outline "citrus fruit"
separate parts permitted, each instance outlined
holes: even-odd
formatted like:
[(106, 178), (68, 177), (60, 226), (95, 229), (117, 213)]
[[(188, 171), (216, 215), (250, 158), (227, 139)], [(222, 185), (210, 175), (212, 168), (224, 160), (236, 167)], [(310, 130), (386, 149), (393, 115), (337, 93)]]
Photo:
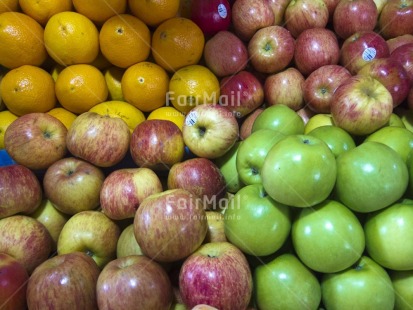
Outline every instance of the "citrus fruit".
[(39, 66), (47, 59), (47, 52), (45, 48), (43, 38), (44, 32), (42, 26), (32, 18), (22, 13), (16, 12), (5, 12), (0, 15), (0, 65), (9, 68), (16, 68), (23, 65), (32, 65)]
[(76, 119), (77, 115), (61, 107), (56, 107), (47, 112), (48, 114), (53, 116), (59, 120), (64, 124), (67, 129), (69, 129), (74, 120)]
[(87, 0), (89, 1), (81, 0), (73, 0), (73, 5), (77, 12), (87, 17), (98, 25), (102, 25), (106, 20), (115, 15), (125, 13), (127, 5), (127, 0), (104, 0), (106, 1), (98, 0)]
[(9, 111), (10, 110), (0, 111), (0, 149), (4, 149), (4, 135), (6, 130), (11, 123), (19, 117), (17, 116)]
[(108, 101), (98, 104), (88, 111), (93, 112), (103, 115), (107, 115), (113, 117), (118, 117), (124, 120), (128, 126), (131, 133), (132, 133), (136, 126), (145, 120), (145, 115), (138, 109), (132, 105), (126, 102), (113, 100), (114, 101)]
[(108, 99), (111, 100), (124, 101), (122, 90), (121, 82), (123, 74), (124, 74), (125, 70), (121, 68), (115, 66), (111, 66), (111, 67), (105, 70), (104, 73), (105, 78), (109, 93), (109, 95)]
[(155, 62), (171, 73), (172, 72), (186, 66), (198, 63), (202, 56), (205, 40), (203, 32), (194, 22), (187, 18), (179, 17), (174, 17), (162, 22), (155, 30), (152, 36), (152, 52)]
[(22, 12), (31, 17), (39, 23), (44, 26), (46, 24), (50, 17), (60, 12), (69, 11), (72, 9), (72, 0), (58, 0), (60, 1), (52, 0), (19, 0), (19, 4)]
[(180, 6), (180, 0), (154, 0), (150, 1), (144, 0), (129, 0), (128, 2), (131, 13), (140, 19), (146, 24), (150, 26), (157, 26), (162, 22), (170, 18), (175, 17), (179, 10)]
[(155, 119), (168, 120), (173, 122), (182, 130), (185, 119), (185, 115), (184, 114), (173, 107), (169, 106), (165, 106), (154, 110), (149, 114), (147, 118), (148, 120), (153, 119)]
[(44, 30), (44, 43), (49, 54), (53, 60), (60, 64), (65, 66), (74, 64), (87, 63), (91, 63), (98, 56), (99, 50), (99, 34), (97, 28), (91, 20), (77, 12), (69, 11), (58, 13), (52, 16), (47, 23)]
[(87, 111), (97, 104), (106, 100), (108, 96), (108, 89), (102, 72), (93, 66), (86, 64), (75, 64), (67, 67), (61, 71), (56, 80), (55, 88), (57, 99), (64, 108), (76, 114), (80, 114)]
[(180, 69), (174, 73), (170, 80), (169, 87), (169, 100), (176, 109), (186, 114), (195, 106), (201, 104), (210, 104), (217, 103), (220, 95), (220, 86), (219, 81), (215, 75), (206, 67), (201, 65), (190, 65)]
[(104, 56), (114, 65), (122, 68), (126, 68), (136, 63), (146, 60), (150, 53), (150, 31), (147, 25), (135, 16), (128, 14), (122, 14), (111, 17), (104, 23), (99, 33), (100, 48)]
[(3, 0), (1, 1), (0, 2), (0, 14), (4, 12), (14, 11), (18, 11), (19, 7), (19, 1), (17, 0)]
[(55, 82), (49, 73), (40, 67), (29, 65), (25, 65), (11, 70), (6, 73), (1, 81), (0, 88), (0, 92), (5, 105), (13, 113), (19, 116), (34, 112), (47, 112), (56, 106), (55, 86)]
[(139, 109), (144, 112), (149, 112), (160, 107), (165, 105), (169, 82), (169, 77), (166, 71), (160, 66), (151, 62), (140, 62), (128, 68), (123, 75), (121, 82), (123, 95), (125, 100)]

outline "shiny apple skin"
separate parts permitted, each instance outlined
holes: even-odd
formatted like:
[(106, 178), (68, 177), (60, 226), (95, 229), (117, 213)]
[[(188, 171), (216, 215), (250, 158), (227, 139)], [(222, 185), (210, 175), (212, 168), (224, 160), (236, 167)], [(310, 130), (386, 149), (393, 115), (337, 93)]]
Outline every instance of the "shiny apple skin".
[(399, 36), (393, 38), (387, 39), (387, 45), (388, 43), (390, 53), (391, 53), (397, 48), (405, 44), (413, 43), (413, 34), (407, 34)]
[(191, 1), (191, 20), (197, 24), (203, 32), (205, 36), (209, 37), (215, 34), (220, 31), (224, 31), (228, 29), (230, 25), (231, 21), (231, 8), (228, 0), (200, 0), (196, 1)]
[(382, 9), (378, 21), (378, 26), (383, 36), (388, 39), (407, 34), (413, 34), (413, 0), (388, 0)]
[(402, 64), (406, 71), (411, 81), (413, 81), (413, 43), (408, 43), (397, 48), (391, 53), (390, 57), (398, 61)]

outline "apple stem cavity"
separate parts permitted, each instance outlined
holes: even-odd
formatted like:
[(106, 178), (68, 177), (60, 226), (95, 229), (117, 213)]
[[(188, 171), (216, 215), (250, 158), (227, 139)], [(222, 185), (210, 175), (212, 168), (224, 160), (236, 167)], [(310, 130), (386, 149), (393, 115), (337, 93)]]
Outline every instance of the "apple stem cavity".
[(88, 256), (93, 257), (94, 253), (92, 251), (88, 249), (89, 250), (85, 250), (87, 251), (85, 252)]
[(204, 136), (206, 132), (206, 128), (204, 126), (200, 126), (199, 129), (199, 133), (202, 138)]

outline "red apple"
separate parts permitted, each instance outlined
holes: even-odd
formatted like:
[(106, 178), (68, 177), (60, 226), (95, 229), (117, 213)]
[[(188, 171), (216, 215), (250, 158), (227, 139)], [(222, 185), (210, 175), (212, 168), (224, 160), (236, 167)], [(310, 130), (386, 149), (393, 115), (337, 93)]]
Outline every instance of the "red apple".
[(196, 1), (191, 1), (191, 7), (190, 16), (191, 20), (197, 24), (206, 36), (211, 36), (215, 34), (220, 31), (226, 30), (229, 28), (231, 21), (231, 8), (228, 0), (198, 0)]
[(248, 41), (258, 29), (273, 25), (274, 21), (274, 14), (267, 0), (238, 0), (233, 3), (232, 9), (232, 23), (234, 31), (243, 41)]
[(374, 59), (381, 58), (385, 58), (390, 56), (389, 48), (385, 39), (379, 34), (373, 31), (363, 31), (354, 33), (343, 42), (340, 52), (340, 64), (345, 67), (354, 75), (366, 64)]
[(180, 270), (179, 279), (179, 287), (182, 298), (186, 306), (190, 308), (200, 304), (204, 304), (215, 307), (221, 310), (246, 309), (249, 304), (252, 293), (252, 278), (250, 269), (245, 256), (239, 249), (230, 243), (226, 242), (217, 242), (203, 244), (198, 250), (185, 260)]
[(4, 145), (6, 150), (13, 160), (31, 169), (38, 170), (45, 169), (58, 160), (64, 157), (67, 152), (66, 141), (67, 130), (63, 123), (54, 117), (46, 113), (30, 113), (22, 116), (17, 119), (8, 126), (4, 135)]
[(329, 22), (332, 22), (334, 12), (336, 8), (336, 7), (340, 1), (341, 0), (324, 0), (325, 3), (328, 9), (329, 13)]
[(0, 303), (1, 309), (6, 310), (23, 310), (27, 308), (26, 301), (26, 295), (27, 281), (29, 280), (29, 276), (24, 266), (10, 255), (4, 253), (0, 253)]
[(329, 11), (327, 6), (324, 0), (292, 0), (287, 7), (284, 14), (285, 22), (285, 26), (291, 33), (294, 38), (297, 38), (304, 30), (312, 28), (325, 28), (329, 20)]
[(283, 104), (296, 111), (302, 108), (304, 104), (303, 93), (303, 87), (305, 80), (305, 78), (302, 73), (293, 67), (290, 67), (285, 70), (281, 72), (275, 74), (269, 75), (266, 79), (264, 83), (264, 94), (266, 103), (270, 106), (278, 104)]
[(185, 258), (194, 252), (202, 243), (208, 230), (204, 207), (201, 201), (190, 192), (183, 189), (166, 190), (161, 193), (152, 195), (148, 197), (142, 202), (135, 215), (134, 222), (134, 229), (135, 237), (143, 253), (154, 260), (160, 262), (173, 262)]
[(308, 107), (315, 112), (320, 113), (330, 113), (330, 107), (333, 95), (338, 86), (353, 75), (344, 67), (339, 65), (325, 65), (312, 72), (306, 79), (303, 86), (304, 92), (303, 94), (304, 100)]
[(338, 64), (339, 60), (340, 50), (339, 44), (336, 35), (330, 30), (326, 28), (312, 28), (303, 31), (296, 40), (296, 43), (294, 57), (294, 62), (296, 67), (304, 76), (308, 76), (312, 72), (322, 66), (327, 65)]
[(251, 133), (253, 124), (256, 118), (256, 117), (265, 109), (260, 107), (256, 109), (245, 117), (242, 122), (240, 128), (240, 138), (241, 140), (245, 140)]
[(356, 32), (365, 31), (373, 31), (377, 23), (378, 15), (378, 11), (375, 2), (372, 0), (340, 0), (335, 9), (333, 16), (333, 29), (336, 34), (343, 39), (346, 39)]
[(390, 57), (401, 63), (406, 71), (409, 77), (413, 84), (413, 43), (409, 43), (401, 46), (397, 48), (392, 52)]
[(302, 119), (305, 125), (307, 124), (311, 117), (315, 115), (316, 113), (306, 105), (306, 106), (297, 111), (297, 113)]
[(254, 69), (259, 72), (269, 74), (278, 72), (284, 70), (290, 63), (294, 55), (295, 41), (290, 32), (282, 26), (274, 25), (259, 29), (250, 40), (248, 44), (248, 51), (251, 63)]
[(167, 170), (174, 164), (181, 161), (183, 159), (185, 147), (181, 129), (176, 124), (168, 120), (153, 119), (151, 120), (146, 120), (135, 127), (131, 137), (130, 150), (133, 160), (139, 167), (148, 168), (155, 170)]
[(284, 24), (284, 16), (286, 8), (291, 0), (268, 0), (269, 5), (273, 12), (274, 16), (274, 20), (273, 25), (278, 25), (280, 26)]
[(230, 31), (221, 31), (206, 41), (204, 49), (204, 59), (207, 67), (218, 77), (228, 76), (245, 69), (248, 63), (248, 51), (245, 43), (232, 32)]
[(220, 97), (219, 101), (220, 105), (224, 107), (237, 118), (241, 118), (253, 111), (264, 103), (264, 93), (263, 86), (259, 79), (251, 72), (243, 70), (230, 76), (224, 77), (220, 82)]
[(92, 258), (85, 253), (78, 252), (68, 254), (55, 256), (47, 260), (37, 267), (30, 278), (27, 287), (27, 302), (29, 309), (97, 309), (96, 294), (96, 285), (100, 270)]
[(33, 171), (20, 164), (14, 164), (12, 165), (0, 167), (0, 219), (19, 213), (29, 214), (35, 211), (41, 204), (43, 193), (39, 180)]
[(78, 157), (100, 167), (110, 167), (120, 162), (125, 156), (129, 148), (130, 136), (130, 131), (128, 125), (120, 118), (100, 115), (94, 112), (86, 112), (76, 117), (68, 131), (67, 138), (67, 148), (73, 156)]
[(413, 35), (413, 0), (388, 0), (386, 4), (382, 7), (381, 13), (378, 20), (378, 26), (383, 37), (387, 39), (393, 38), (404, 35), (408, 34)]
[(411, 34), (407, 34), (399, 36), (392, 38), (391, 38), (386, 41), (389, 47), (389, 50), (391, 54), (396, 48), (397, 48), (400, 46), (405, 45), (403, 44), (413, 43), (413, 35)]

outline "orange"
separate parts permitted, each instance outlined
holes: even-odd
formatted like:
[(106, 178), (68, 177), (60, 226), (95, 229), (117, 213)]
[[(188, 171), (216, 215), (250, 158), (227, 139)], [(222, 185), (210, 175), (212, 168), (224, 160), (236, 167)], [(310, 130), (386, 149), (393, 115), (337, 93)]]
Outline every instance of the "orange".
[(151, 26), (157, 26), (162, 22), (168, 19), (176, 16), (179, 10), (180, 6), (180, 0), (153, 0), (149, 1), (145, 0), (129, 0), (128, 3), (132, 14), (136, 16), (148, 25)]
[(69, 129), (74, 120), (76, 119), (77, 115), (61, 107), (57, 107), (47, 112), (49, 114), (53, 116), (59, 120), (64, 124), (67, 129)]
[(0, 88), (0, 92), (3, 100), (7, 108), (13, 113), (19, 116), (34, 112), (47, 112), (56, 106), (56, 99), (54, 87), (55, 83), (53, 79), (49, 73), (40, 67), (29, 65), (25, 65), (20, 67), (13, 69), (6, 73), (1, 81)]
[(19, 0), (19, 4), (22, 12), (36, 20), (39, 23), (44, 26), (46, 24), (50, 17), (57, 13), (65, 11), (70, 11), (72, 8), (72, 0), (58, 0), (60, 1), (52, 0)]
[(122, 15), (113, 16), (104, 23), (100, 31), (99, 36), (100, 48), (104, 56), (114, 65), (122, 68), (126, 68), (136, 63), (146, 60), (150, 53), (150, 31), (147, 25), (135, 16), (128, 14), (120, 14)]
[(128, 126), (131, 133), (132, 133), (136, 126), (145, 120), (145, 115), (138, 109), (132, 105), (126, 102), (122, 101), (106, 101), (98, 104), (89, 110), (89, 111), (97, 113), (101, 115), (107, 115), (111, 117), (118, 117), (124, 120)]
[(80, 114), (87, 111), (97, 104), (106, 100), (108, 96), (108, 90), (103, 73), (93, 66), (86, 64), (75, 64), (67, 67), (61, 71), (56, 80), (55, 88), (57, 99), (64, 108), (76, 114)]
[(32, 18), (22, 13), (14, 12), (5, 12), (0, 15), (0, 65), (9, 68), (16, 68), (23, 65), (32, 65), (39, 66), (47, 59), (47, 52), (44, 46), (44, 42), (43, 38), (44, 32), (42, 26)]
[(6, 130), (11, 123), (19, 117), (17, 116), (9, 111), (10, 110), (0, 111), (0, 149), (4, 149), (4, 135)]
[(149, 112), (160, 107), (165, 105), (169, 82), (169, 77), (166, 71), (160, 66), (151, 62), (140, 62), (128, 68), (123, 75), (121, 82), (122, 91), (125, 100), (144, 112)]
[(205, 42), (205, 38), (202, 31), (194, 22), (187, 18), (179, 17), (175, 17), (165, 21), (158, 26), (155, 30), (152, 37), (152, 52), (155, 62), (170, 72), (175, 71), (187, 65), (197, 64), (201, 58)]
[(122, 89), (121, 82), (125, 69), (114, 66), (112, 66), (104, 71), (105, 80), (109, 91), (109, 100), (125, 101), (124, 100)]
[(18, 11), (19, 7), (19, 1), (17, 0), (1, 0), (0, 3), (0, 14), (4, 12), (14, 11)]
[(201, 104), (212, 104), (217, 103), (220, 95), (220, 86), (219, 81), (215, 75), (207, 67), (200, 65), (190, 65), (192, 66), (187, 66), (180, 69), (174, 73), (170, 80), (169, 87), (169, 100), (175, 108), (185, 114), (189, 112), (194, 106)]
[(49, 54), (57, 63), (65, 66), (75, 64), (90, 63), (94, 61), (98, 55), (99, 51), (99, 34), (97, 28), (91, 20), (77, 12), (67, 11), (58, 13), (52, 16), (47, 23), (44, 30), (44, 43)]
[(72, 1), (76, 11), (83, 15), (87, 17), (98, 25), (102, 25), (106, 20), (115, 15), (125, 13), (127, 5), (127, 0), (74, 0)]
[(153, 119), (155, 119), (168, 120), (173, 122), (182, 130), (185, 119), (185, 115), (173, 107), (169, 106), (165, 106), (157, 109), (153, 111), (149, 114), (147, 118), (148, 120)]

